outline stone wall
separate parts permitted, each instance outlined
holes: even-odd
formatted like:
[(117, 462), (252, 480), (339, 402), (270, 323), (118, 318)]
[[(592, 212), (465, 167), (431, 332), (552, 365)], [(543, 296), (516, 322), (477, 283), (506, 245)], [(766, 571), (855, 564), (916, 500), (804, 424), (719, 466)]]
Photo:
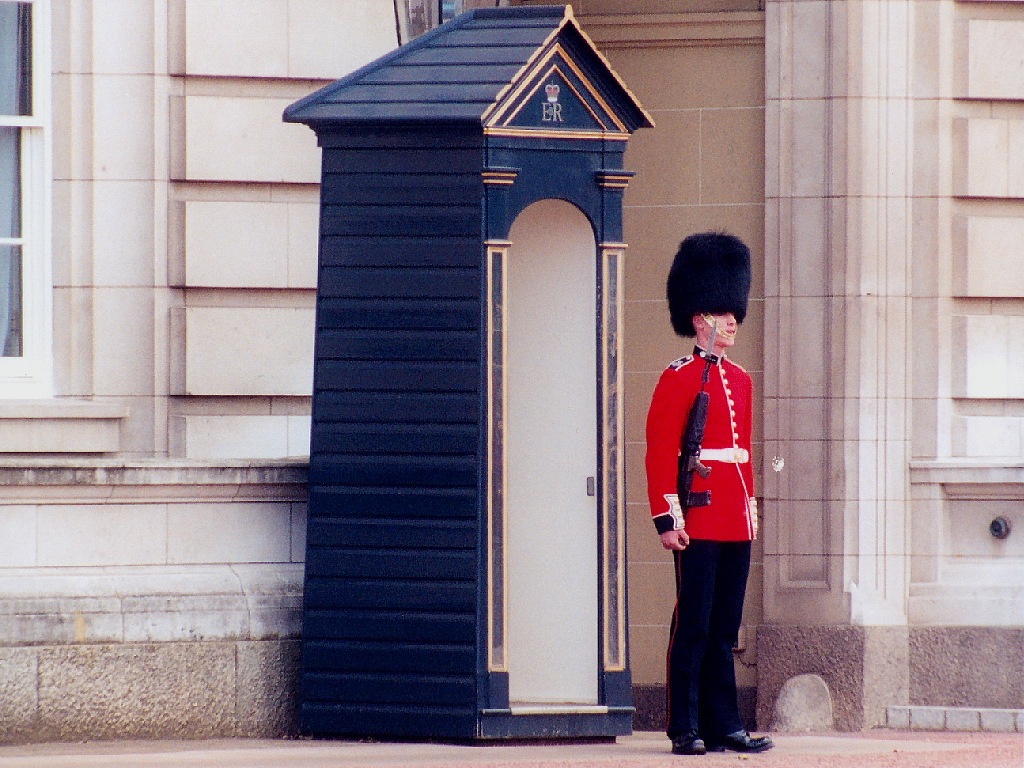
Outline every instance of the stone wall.
[(909, 634), (910, 681), (909, 701), (911, 705), (946, 707), (969, 707), (999, 709), (1024, 709), (1024, 629), (1000, 627), (914, 627)]
[(764, 728), (773, 721), (776, 698), (786, 681), (800, 674), (816, 674), (825, 679), (832, 697), (836, 729), (856, 730), (887, 725), (886, 709), (893, 706), (1018, 710), (1024, 708), (1024, 629), (999, 627), (814, 627), (762, 626), (758, 634), (759, 659), (757, 721)]
[(825, 680), (831, 694), (835, 727), (843, 731), (853, 731), (885, 725), (887, 705), (907, 703), (907, 631), (906, 627), (798, 626), (760, 626), (758, 633), (758, 660), (757, 721), (763, 728), (773, 723), (775, 701), (787, 680), (801, 674), (816, 674)]
[(239, 736), (271, 738), (295, 735), (299, 645), (296, 639), (281, 640), (52, 645), (0, 648), (0, 743), (118, 739), (186, 739)]
[(306, 467), (298, 462), (223, 464), (219, 467), (161, 461), (127, 463), (95, 460), (10, 462), (0, 469), (0, 524), (5, 532), (0, 547), (0, 742), (121, 738), (192, 738), (222, 736), (278, 736), (294, 734), (305, 535)]

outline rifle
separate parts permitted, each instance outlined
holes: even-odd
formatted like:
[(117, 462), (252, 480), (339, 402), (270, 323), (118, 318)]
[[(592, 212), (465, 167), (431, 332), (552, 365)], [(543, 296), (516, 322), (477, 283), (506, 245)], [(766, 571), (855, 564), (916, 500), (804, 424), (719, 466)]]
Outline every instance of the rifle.
[(708, 409), (709, 395), (704, 389), (708, 381), (717, 329), (717, 319), (712, 325), (708, 355), (705, 359), (701, 388), (690, 408), (685, 427), (681, 435), (680, 450), (677, 468), (677, 494), (680, 506), (680, 511), (684, 519), (687, 511), (693, 507), (708, 506), (711, 501), (711, 491), (691, 492), (694, 472), (704, 479), (709, 476), (711, 469), (700, 462), (701, 445), (705, 429)]

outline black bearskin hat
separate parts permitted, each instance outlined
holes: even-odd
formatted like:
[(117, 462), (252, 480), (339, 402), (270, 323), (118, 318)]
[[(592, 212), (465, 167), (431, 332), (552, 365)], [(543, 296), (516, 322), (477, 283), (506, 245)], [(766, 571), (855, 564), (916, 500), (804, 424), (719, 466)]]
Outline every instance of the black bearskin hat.
[(688, 236), (681, 244), (670, 269), (667, 281), (667, 295), (672, 325), (677, 335), (693, 337), (697, 334), (691, 319), (695, 314), (732, 312), (738, 322), (742, 322), (746, 315), (751, 278), (750, 255), (748, 247), (737, 237), (723, 233), (699, 233)]

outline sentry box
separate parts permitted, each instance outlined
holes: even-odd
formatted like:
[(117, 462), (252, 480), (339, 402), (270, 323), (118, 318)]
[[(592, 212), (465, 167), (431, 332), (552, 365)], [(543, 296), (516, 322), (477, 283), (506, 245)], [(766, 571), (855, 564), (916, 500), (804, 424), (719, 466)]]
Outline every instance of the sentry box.
[(300, 728), (311, 735), (441, 739), (613, 737), (631, 732), (632, 702), (627, 650), (622, 417), (622, 194), (631, 176), (622, 166), (630, 133), (653, 122), (580, 28), (568, 6), (472, 10), (287, 108), (283, 119), (312, 127), (323, 150), (313, 411), (300, 696)]

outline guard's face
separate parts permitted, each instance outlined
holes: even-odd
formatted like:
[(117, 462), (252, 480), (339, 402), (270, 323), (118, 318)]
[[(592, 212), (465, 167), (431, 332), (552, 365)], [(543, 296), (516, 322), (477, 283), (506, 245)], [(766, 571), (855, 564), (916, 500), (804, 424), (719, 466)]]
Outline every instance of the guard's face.
[(717, 314), (706, 313), (702, 315), (698, 315), (693, 318), (694, 326), (697, 332), (697, 342), (702, 348), (707, 349), (710, 339), (712, 328), (716, 326), (716, 334), (713, 353), (721, 352), (733, 346), (739, 325), (733, 313), (728, 312)]

